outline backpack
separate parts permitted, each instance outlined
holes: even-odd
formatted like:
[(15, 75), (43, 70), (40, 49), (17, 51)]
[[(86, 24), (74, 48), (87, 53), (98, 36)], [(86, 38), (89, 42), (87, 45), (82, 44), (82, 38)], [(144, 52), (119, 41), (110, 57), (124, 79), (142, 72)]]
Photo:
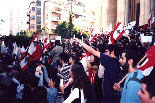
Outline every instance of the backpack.
[[(138, 72), (134, 72), (134, 73), (133, 77), (129, 78), (128, 82), (126, 83), (128, 84), (129, 81), (135, 81), (141, 84), (141, 83), (140, 79), (137, 78)], [(127, 90), (127, 86), (126, 84), (126, 88)]]

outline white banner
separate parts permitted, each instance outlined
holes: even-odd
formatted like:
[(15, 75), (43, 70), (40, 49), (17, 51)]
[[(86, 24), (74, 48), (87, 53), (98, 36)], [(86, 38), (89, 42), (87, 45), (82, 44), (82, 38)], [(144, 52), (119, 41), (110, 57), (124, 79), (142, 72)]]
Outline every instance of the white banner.
[(152, 42), (152, 36), (141, 36), (141, 41), (142, 43), (147, 42)]

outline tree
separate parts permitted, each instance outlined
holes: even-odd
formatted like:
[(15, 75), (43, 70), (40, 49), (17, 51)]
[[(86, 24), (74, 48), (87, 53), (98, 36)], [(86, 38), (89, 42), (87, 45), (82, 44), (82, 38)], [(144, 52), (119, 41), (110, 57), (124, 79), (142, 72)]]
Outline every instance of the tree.
[(64, 38), (68, 37), (69, 33), (68, 30), (68, 26), (69, 24), (65, 21), (61, 22), (63, 23), (58, 24), (58, 26), (57, 26), (55, 31), (54, 29), (54, 33), (61, 35), (62, 38)]
[(72, 13), (71, 11), (69, 18), (69, 24), (68, 28), (69, 32), (69, 39), (73, 34), (72, 35), (73, 32), (73, 28), (74, 26), (72, 22)]

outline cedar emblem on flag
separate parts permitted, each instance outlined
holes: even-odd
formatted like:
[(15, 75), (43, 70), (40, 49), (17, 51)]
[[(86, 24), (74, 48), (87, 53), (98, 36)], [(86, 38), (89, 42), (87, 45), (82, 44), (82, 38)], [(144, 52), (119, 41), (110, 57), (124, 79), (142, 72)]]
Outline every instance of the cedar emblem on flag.
[(22, 59), (20, 63), (20, 68), (21, 66), (22, 71), (25, 71), (28, 66), (28, 64), (29, 56), (26, 56), (26, 57)]

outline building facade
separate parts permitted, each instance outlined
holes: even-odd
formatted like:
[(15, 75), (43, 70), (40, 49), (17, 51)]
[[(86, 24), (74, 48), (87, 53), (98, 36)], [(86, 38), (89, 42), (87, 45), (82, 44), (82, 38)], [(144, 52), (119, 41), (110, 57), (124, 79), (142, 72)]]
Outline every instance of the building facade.
[(27, 29), (32, 30), (41, 29), (43, 26), (43, 11), (44, 1), (42, 0), (34, 0), (36, 1), (32, 1), (30, 4), (29, 9), (29, 13), (28, 11), (27, 16), (29, 17), (29, 21), (28, 19), (27, 23), (29, 26), (28, 25), (29, 28)]
[(88, 4), (87, 2), (89, 1), (84, 1), (76, 0), (72, 1), (66, 0), (36, 0), (32, 2), (31, 2), (29, 7), (29, 11), (27, 15), (29, 18), (27, 24), (29, 24), (29, 30), (33, 30), (40, 29), (44, 27), (48, 29), (45, 30), (49, 33), (53, 33), (53, 32), (56, 28), (56, 26), (61, 22), (70, 20), (69, 19), (69, 15), (71, 11), (73, 14), (73, 24), (75, 24), (75, 26), (81, 28), (79, 29), (84, 29), (88, 31), (92, 31), (90, 30), (94, 29), (95, 15), (95, 10), (90, 9), (87, 5)]
[(155, 16), (155, 0), (95, 0), (95, 28), (96, 32), (98, 32), (103, 29), (104, 31), (107, 29), (105, 29), (111, 22), (112, 24), (112, 30), (115, 27), (117, 22), (121, 22), (124, 26), (125, 25), (133, 21), (136, 21), (136, 25), (140, 25), (140, 26), (148, 23), (148, 19), (151, 11), (153, 10), (153, 16)]

